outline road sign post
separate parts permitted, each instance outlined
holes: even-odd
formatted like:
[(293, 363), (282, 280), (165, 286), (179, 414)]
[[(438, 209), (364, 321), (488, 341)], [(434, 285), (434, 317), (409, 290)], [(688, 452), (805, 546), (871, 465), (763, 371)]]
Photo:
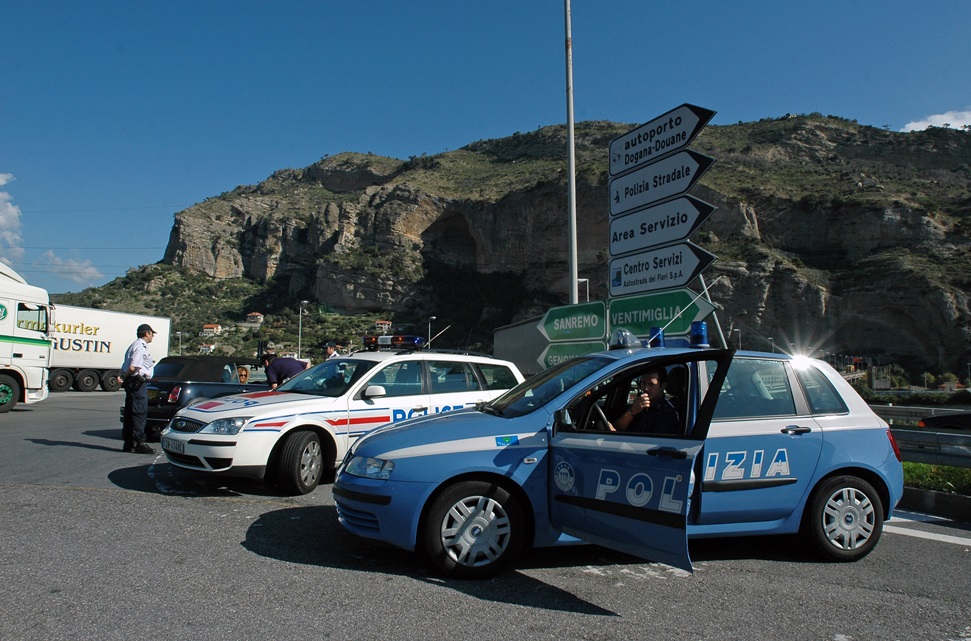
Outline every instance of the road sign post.
[(714, 262), (716, 256), (689, 242), (683, 242), (645, 251), (615, 259), (610, 262), (609, 295), (613, 297), (684, 287)]
[(538, 328), (548, 341), (554, 342), (561, 341), (580, 341), (592, 339), (603, 339), (606, 335), (606, 307), (604, 301), (595, 301), (587, 303), (550, 308), (539, 323)]
[(611, 176), (617, 176), (685, 147), (690, 143), (710, 120), (716, 112), (686, 103), (611, 141), (609, 151), (609, 172)]
[(608, 313), (609, 329), (612, 331), (620, 326), (639, 336), (648, 336), (652, 327), (663, 327), (666, 335), (684, 335), (689, 333), (692, 321), (702, 320), (715, 311), (715, 306), (689, 289), (683, 288), (668, 291), (613, 299), (610, 303)]
[(636, 211), (613, 219), (610, 224), (610, 239), (609, 248), (611, 256), (619, 256), (627, 253), (686, 239), (704, 223), (716, 208), (709, 204), (691, 196), (684, 196), (674, 200)]
[(714, 158), (689, 150), (685, 150), (640, 168), (610, 181), (609, 189), (610, 197), (610, 215), (615, 216), (677, 196), (689, 190), (700, 178), (714, 162)]

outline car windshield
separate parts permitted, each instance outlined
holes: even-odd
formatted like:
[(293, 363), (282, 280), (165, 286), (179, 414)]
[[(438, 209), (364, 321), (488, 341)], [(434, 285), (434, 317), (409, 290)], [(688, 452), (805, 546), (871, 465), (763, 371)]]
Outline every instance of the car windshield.
[(340, 358), (328, 360), (308, 370), (302, 372), (278, 387), (277, 391), (332, 397), (339, 397), (344, 395), (365, 373), (377, 364), (373, 361), (368, 361)]
[(509, 418), (525, 415), (531, 413), (591, 374), (606, 366), (613, 361), (603, 357), (578, 357), (546, 370), (528, 379), (483, 408), (484, 410)]

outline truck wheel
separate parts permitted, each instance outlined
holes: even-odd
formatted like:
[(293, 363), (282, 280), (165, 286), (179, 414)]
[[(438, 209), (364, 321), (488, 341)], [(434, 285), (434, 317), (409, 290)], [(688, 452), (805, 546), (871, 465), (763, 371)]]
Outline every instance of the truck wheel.
[(50, 374), (48, 387), (51, 392), (61, 392), (65, 391), (71, 387), (74, 381), (74, 376), (69, 370), (63, 369), (57, 369)]
[(7, 412), (14, 408), (17, 404), (20, 398), (20, 387), (16, 381), (11, 377), (6, 375), (0, 375), (0, 413)]
[(322, 474), (323, 460), (321, 444), (318, 435), (311, 431), (298, 431), (288, 435), (280, 452), (278, 475), (278, 484), (281, 489), (292, 494), (307, 494), (314, 490), (319, 483)]
[(119, 390), (121, 385), (118, 379), (119, 373), (118, 371), (110, 370), (103, 373), (100, 384), (102, 389), (107, 392), (113, 392)]
[(94, 390), (100, 383), (100, 378), (97, 372), (93, 370), (82, 370), (77, 376), (74, 382), (74, 387), (77, 391), (84, 392), (89, 392)]

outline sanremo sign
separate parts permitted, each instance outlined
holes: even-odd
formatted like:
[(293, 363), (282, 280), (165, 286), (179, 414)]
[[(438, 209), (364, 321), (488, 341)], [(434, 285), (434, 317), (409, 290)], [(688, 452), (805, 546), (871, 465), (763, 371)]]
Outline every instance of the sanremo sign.
[(602, 339), (606, 337), (606, 309), (604, 301), (596, 301), (580, 304), (550, 308), (537, 327), (549, 342), (564, 341), (584, 341)]

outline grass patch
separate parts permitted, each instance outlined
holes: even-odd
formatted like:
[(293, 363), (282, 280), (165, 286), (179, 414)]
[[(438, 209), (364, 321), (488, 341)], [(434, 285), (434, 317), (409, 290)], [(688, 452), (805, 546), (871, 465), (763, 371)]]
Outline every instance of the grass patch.
[(971, 468), (965, 468), (909, 462), (903, 462), (905, 486), (962, 495), (971, 495)]

